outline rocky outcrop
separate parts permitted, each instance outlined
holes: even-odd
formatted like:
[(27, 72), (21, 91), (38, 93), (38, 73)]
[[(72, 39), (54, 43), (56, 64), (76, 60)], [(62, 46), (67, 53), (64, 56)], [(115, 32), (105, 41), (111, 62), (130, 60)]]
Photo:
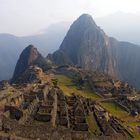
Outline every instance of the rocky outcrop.
[(26, 48), (25, 48), (21, 54), (19, 59), (16, 65), (16, 66), (12, 80), (12, 82), (15, 82), (18, 78), (22, 77), (21, 76), (29, 66), (34, 65), (38, 65), (38, 66), (43, 68), (44, 69), (46, 68), (47, 70), (47, 63), (44, 57), (38, 52), (37, 48), (36, 48), (32, 45), (30, 45)]

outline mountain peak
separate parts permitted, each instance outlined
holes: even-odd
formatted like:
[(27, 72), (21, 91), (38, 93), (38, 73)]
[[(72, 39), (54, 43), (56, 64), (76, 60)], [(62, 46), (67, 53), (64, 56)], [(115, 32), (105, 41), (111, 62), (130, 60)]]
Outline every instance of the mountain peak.
[(69, 64), (70, 61), (72, 64), (80, 66), (85, 69), (94, 71), (99, 70), (102, 72), (109, 74), (112, 76), (114, 76), (114, 71), (112, 59), (111, 60), (112, 57), (109, 52), (109, 46), (110, 48), (109, 41), (109, 40), (105, 33), (98, 27), (91, 16), (87, 14), (83, 14), (73, 23), (68, 32), (61, 45), (59, 51), (58, 49), (57, 53), (54, 53), (55, 60), (57, 59), (56, 63), (57, 61), (61, 59), (59, 62), (64, 62), (63, 59), (66, 58), (67, 58)]
[[(80, 45), (84, 44), (84, 40), (88, 40), (87, 39), (92, 41), (92, 43), (95, 39), (95, 42), (98, 35), (99, 29), (98, 27), (91, 16), (87, 14), (82, 14), (71, 26), (67, 34), (60, 47), (60, 50), (64, 52), (65, 52), (65, 55), (66, 53), (68, 57), (67, 58), (72, 61), (73, 64), (77, 64), (79, 60), (78, 60), (79, 58), (77, 56), (78, 52), (82, 46)], [(86, 44), (85, 46), (87, 46)]]
[(93, 20), (92, 16), (88, 14), (82, 14), (81, 17), (80, 15), (78, 19), (84, 19), (84, 20), (88, 19), (92, 19)]
[(79, 27), (80, 26), (85, 27), (87, 28), (88, 27), (94, 26), (92, 25), (97, 26), (93, 19), (91, 15), (87, 14), (82, 14), (73, 24), (75, 27), (77, 23)]
[(30, 44), (32, 45), (27, 46), (24, 50), (24, 51), (34, 55), (40, 54), (39, 53), (37, 49), (34, 45)]
[(35, 45), (30, 44), (30, 45), (25, 48), (27, 49), (36, 48), (33, 46)]

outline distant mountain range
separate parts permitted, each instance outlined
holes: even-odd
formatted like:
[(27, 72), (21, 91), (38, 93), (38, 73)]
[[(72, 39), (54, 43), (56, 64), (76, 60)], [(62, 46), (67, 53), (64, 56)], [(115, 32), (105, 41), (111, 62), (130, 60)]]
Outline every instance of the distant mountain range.
[(8, 79), (12, 78), (12, 74), (13, 74), (16, 63), (20, 54), (24, 48), (30, 44), (34, 44), (45, 57), (47, 54), (52, 52), (59, 48), (60, 45), (67, 31), (69, 24), (65, 22), (66, 23), (61, 23), (52, 25), (44, 31), (44, 32), (37, 35), (21, 37), (13, 36), (15, 35), (5, 34), (0, 34), (0, 80)]

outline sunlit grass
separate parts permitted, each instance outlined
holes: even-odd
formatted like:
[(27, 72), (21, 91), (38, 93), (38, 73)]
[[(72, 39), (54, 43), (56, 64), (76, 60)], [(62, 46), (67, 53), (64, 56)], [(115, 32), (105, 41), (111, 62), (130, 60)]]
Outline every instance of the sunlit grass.
[(116, 103), (112, 101), (113, 102), (101, 102), (100, 104), (106, 109), (114, 116), (115, 116), (121, 120), (123, 121), (123, 125), (126, 126), (130, 127), (126, 129), (129, 130), (130, 133), (134, 136), (136, 140), (140, 140), (140, 135), (136, 130), (136, 126), (139, 125), (140, 125), (140, 122), (137, 122), (137, 118), (133, 117), (134, 116), (129, 115), (129, 113), (125, 111), (121, 106)]
[(87, 121), (89, 128), (90, 132), (95, 135), (100, 135), (101, 133), (100, 129), (94, 117), (92, 112), (91, 111), (87, 117)]
[(58, 79), (58, 84), (61, 85), (72, 85), (72, 80), (68, 77), (64, 75), (54, 75), (54, 78)]
[(72, 95), (70, 94), (74, 93), (78, 95), (80, 95), (84, 97), (96, 99), (100, 99), (100, 96), (99, 96), (95, 93), (91, 91), (84, 88), (84, 87), (81, 89), (80, 89), (76, 86), (74, 84), (70, 78), (64, 75), (57, 75), (53, 76), (57, 79), (58, 79), (58, 84), (63, 91), (66, 95)]
[(109, 102), (101, 102), (100, 104), (110, 112), (111, 112), (111, 114), (119, 118), (121, 118), (121, 120), (125, 122), (126, 120), (127, 122), (128, 123), (131, 119), (131, 123), (133, 118), (134, 121), (136, 121), (133, 116), (129, 115), (127, 111), (126, 111), (116, 103), (112, 101), (107, 101)]
[(117, 117), (121, 117), (121, 118), (126, 116), (127, 115), (128, 117), (128, 113), (116, 103), (112, 101), (108, 101), (106, 102), (101, 102), (100, 104), (103, 106), (113, 114), (119, 116)]

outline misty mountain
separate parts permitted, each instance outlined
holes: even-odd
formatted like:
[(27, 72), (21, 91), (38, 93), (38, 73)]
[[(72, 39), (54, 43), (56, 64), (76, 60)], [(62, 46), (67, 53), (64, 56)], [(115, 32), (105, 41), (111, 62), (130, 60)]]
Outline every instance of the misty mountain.
[(19, 38), (15, 36), (8, 34), (0, 34), (0, 80), (5, 79), (9, 79), (11, 76), (14, 70), (15, 65), (18, 58), (18, 54), (20, 53), (23, 48), (23, 44), (21, 43)]
[(33, 44), (38, 47), (39, 51), (45, 56), (49, 53), (53, 52), (57, 49), (58, 49), (67, 31), (67, 29), (69, 25), (69, 23), (61, 23), (63, 22), (56, 24), (52, 25), (46, 29), (41, 33), (36, 35), (31, 36), (19, 37), (13, 35), (7, 34), (0, 34), (0, 80), (7, 79), (11, 78), (15, 68), (17, 60), (18, 60), (19, 56), (24, 48), (30, 44)]

